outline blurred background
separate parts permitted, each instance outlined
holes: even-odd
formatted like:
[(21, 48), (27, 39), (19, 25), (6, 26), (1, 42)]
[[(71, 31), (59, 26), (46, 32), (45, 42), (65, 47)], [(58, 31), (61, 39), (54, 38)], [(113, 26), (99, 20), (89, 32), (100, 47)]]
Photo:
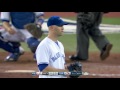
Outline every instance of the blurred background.
[[(104, 14), (103, 19), (101, 24), (103, 24), (100, 27), (103, 33), (105, 33), (106, 37), (111, 41), (112, 44), (113, 42), (114, 46), (112, 50), (113, 53), (120, 53), (120, 46), (119, 48), (120, 44), (120, 12), (111, 12)], [(72, 26), (74, 25), (70, 26), (65, 26), (65, 32), (72, 31), (70, 32), (74, 32), (70, 34), (66, 34), (59, 38), (61, 41), (62, 42), (63, 42), (65, 49), (65, 51), (75, 52), (76, 50), (76, 33), (75, 35), (76, 29), (76, 25)], [(76, 23), (76, 13), (72, 12), (45, 12), (45, 19), (46, 19), (51, 16), (56, 15), (60, 16), (65, 20), (70, 21)], [(90, 39), (90, 52), (98, 52), (98, 50), (95, 45), (94, 42), (93, 43)], [(29, 51), (29, 49), (25, 43), (22, 43), (23, 47), (26, 51)], [(47, 29), (46, 22), (43, 25), (43, 31), (45, 31), (45, 33)], [(42, 39), (48, 34), (44, 34), (41, 39)], [(4, 51), (2, 50), (0, 49), (0, 51)]]

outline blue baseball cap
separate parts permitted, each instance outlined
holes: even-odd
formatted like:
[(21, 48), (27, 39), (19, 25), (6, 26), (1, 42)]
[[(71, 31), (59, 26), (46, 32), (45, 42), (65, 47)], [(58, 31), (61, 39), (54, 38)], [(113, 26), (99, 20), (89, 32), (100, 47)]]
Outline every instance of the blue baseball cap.
[(68, 22), (64, 22), (59, 16), (53, 16), (49, 18), (47, 22), (47, 25), (48, 27), (52, 25), (61, 26), (70, 24)]

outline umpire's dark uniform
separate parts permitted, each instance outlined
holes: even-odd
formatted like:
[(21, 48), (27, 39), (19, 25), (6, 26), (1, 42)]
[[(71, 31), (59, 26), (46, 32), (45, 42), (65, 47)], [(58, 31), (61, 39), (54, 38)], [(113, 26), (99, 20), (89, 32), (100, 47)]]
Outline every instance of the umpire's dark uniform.
[[(105, 46), (109, 44), (110, 44), (109, 46), (109, 52), (112, 47), (112, 43), (111, 45), (107, 39), (102, 33), (99, 28), (99, 26), (101, 23), (103, 14), (105, 13), (103, 12), (77, 12), (77, 32), (76, 30), (77, 38), (77, 52), (76, 56), (73, 56), (69, 59), (83, 60), (87, 60), (88, 58), (89, 42), (89, 37), (91, 37), (91, 38), (95, 43), (97, 47), (98, 47), (101, 52), (106, 49)], [(107, 59), (105, 58), (109, 56), (109, 53), (108, 51), (106, 56), (105, 54), (102, 59)]]

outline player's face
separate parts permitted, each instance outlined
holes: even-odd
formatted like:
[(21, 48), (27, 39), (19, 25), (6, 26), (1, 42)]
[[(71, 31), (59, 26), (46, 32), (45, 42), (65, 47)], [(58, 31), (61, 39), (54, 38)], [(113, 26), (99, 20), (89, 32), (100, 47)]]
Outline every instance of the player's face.
[(56, 26), (55, 28), (55, 32), (57, 36), (62, 36), (64, 28), (63, 26)]

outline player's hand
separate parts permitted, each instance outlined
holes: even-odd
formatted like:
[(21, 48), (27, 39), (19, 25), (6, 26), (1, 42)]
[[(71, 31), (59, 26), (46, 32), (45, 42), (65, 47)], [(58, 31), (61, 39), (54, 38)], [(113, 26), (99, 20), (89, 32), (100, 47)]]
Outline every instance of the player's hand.
[(15, 30), (10, 27), (10, 28), (7, 29), (8, 33), (11, 34), (15, 34), (17, 32)]

